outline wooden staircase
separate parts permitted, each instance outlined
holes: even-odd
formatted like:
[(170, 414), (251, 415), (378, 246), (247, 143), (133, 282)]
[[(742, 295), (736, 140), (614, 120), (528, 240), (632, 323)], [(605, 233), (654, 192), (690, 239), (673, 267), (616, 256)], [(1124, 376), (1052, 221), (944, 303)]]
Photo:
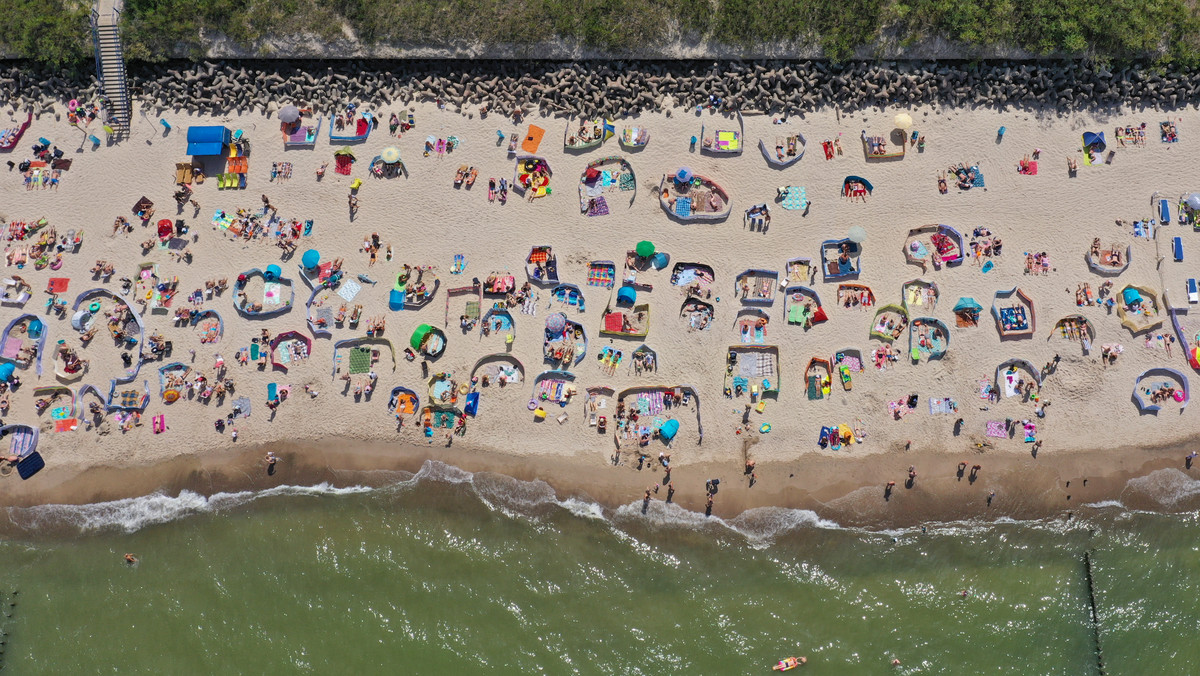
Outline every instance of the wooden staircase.
[(112, 128), (117, 137), (128, 137), (132, 115), (132, 101), (127, 87), (125, 61), (120, 33), (120, 19), (123, 0), (95, 0), (92, 13), (92, 33), (97, 72), (100, 79), (103, 93), (110, 103), (107, 125)]

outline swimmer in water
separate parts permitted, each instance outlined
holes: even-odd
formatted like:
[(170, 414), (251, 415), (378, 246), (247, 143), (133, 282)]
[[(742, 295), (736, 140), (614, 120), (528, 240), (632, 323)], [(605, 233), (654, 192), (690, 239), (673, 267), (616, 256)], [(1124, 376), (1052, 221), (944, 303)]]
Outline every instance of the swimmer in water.
[(138, 563), (138, 559), (134, 555), (130, 553), (125, 553), (124, 556), (125, 561), (130, 565), (134, 565)]

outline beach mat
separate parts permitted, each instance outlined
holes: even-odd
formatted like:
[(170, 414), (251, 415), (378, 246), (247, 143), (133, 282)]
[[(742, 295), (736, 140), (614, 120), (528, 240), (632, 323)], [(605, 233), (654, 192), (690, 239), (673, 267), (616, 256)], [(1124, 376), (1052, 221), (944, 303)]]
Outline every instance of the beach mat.
[(30, 478), (46, 466), (42, 457), (38, 452), (34, 451), (20, 461), (17, 466), (18, 473), (21, 479), (26, 480)]

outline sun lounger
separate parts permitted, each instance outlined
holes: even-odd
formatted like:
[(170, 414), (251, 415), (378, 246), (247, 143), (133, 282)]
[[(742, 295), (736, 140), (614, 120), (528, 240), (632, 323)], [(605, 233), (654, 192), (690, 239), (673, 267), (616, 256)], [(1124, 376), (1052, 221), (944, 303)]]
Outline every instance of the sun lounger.
[(94, 135), (89, 135), (88, 140), (92, 143), (94, 147), (100, 147), (101, 143), (100, 139)]

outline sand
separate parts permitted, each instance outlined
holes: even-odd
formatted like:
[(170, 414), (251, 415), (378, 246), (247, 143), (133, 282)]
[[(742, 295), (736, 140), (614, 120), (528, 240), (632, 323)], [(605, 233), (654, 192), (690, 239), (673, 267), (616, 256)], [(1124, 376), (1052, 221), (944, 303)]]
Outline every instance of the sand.
[[(928, 147), (891, 162), (865, 161), (858, 134), (890, 132), (895, 109), (843, 117), (832, 110), (774, 125), (769, 117), (747, 116), (743, 155), (717, 158), (688, 151), (701, 125), (729, 127), (724, 117), (682, 109), (615, 123), (649, 127), (652, 142), (640, 152), (623, 152), (614, 139), (592, 151), (565, 153), (560, 143), (567, 120), (535, 117), (518, 126), (494, 116), (480, 120), (425, 104), (415, 106), (416, 129), (389, 140), (386, 109), (375, 113), (385, 122), (355, 152), (352, 176), (334, 174), (326, 123), (315, 150), (283, 150), (276, 120), (254, 115), (205, 119), (166, 114), (175, 131), (165, 136), (157, 120), (138, 116), (130, 139), (109, 147), (75, 149), (81, 132), (47, 115), (34, 122), (12, 160), (22, 160), (38, 137), (53, 139), (75, 161), (57, 190), (26, 191), (17, 172), (0, 175), (1, 214), (10, 221), (45, 218), (60, 231), (85, 230), (83, 246), (59, 271), (18, 271), (35, 289), (26, 310), (48, 319), (49, 341), (81, 344), (68, 319), (45, 315), (43, 289), (49, 276), (72, 278), (67, 300), (96, 285), (115, 290), (142, 260), (157, 264), (159, 277), (179, 277), (177, 308), (205, 281), (277, 263), (294, 282), (298, 307), (310, 293), (296, 275), (299, 254), (286, 262), (268, 241), (233, 241), (210, 224), (214, 210), (258, 209), (265, 193), (283, 218), (315, 219), (313, 234), (298, 244), (344, 260), (350, 279), (363, 272), (379, 282), (358, 294), (367, 316), (384, 316), (398, 355), (394, 370), (385, 348), (374, 397), (356, 398), (333, 374), (333, 342), (361, 336), (361, 330), (333, 328), (333, 339), (314, 338), (312, 356), (285, 372), (233, 364), (234, 354), (262, 330), (307, 332), (303, 307), (275, 319), (247, 320), (236, 316), (233, 290), (203, 303), (225, 318), (225, 335), (217, 345), (201, 344), (196, 329), (175, 327), (170, 315), (145, 314), (147, 328), (173, 342), (173, 357), (144, 364), (136, 382), (149, 380), (152, 397), (142, 426), (122, 434), (111, 421), (94, 430), (55, 433), (35, 414), (33, 389), (56, 382), (49, 353), (41, 379), (25, 370), (5, 422), (43, 425), (40, 449), (59, 484), (77, 474), (77, 497), (54, 492), (54, 500), (87, 500), (86, 476), (102, 466), (127, 472), (182, 456), (206, 456), (236, 445), (321, 444), (328, 466), (336, 466), (344, 448), (362, 444), (427, 445), (415, 420), (398, 429), (386, 403), (393, 386), (410, 387), (428, 401), (419, 361), (405, 361), (400, 353), (417, 324), (445, 327), (449, 348), (428, 368), (465, 382), (478, 358), (505, 350), (503, 338), (458, 331), (463, 297), (453, 298), (446, 327), (446, 289), (505, 270), (521, 280), (531, 244), (553, 245), (561, 280), (583, 287), (588, 310), (567, 315), (585, 326), (590, 342), (587, 357), (573, 369), (579, 388), (693, 385), (700, 401), (704, 443), (699, 443), (693, 403), (679, 414), (681, 430), (669, 451), (675, 468), (735, 467), (752, 458), (763, 467), (837, 467), (850, 460), (877, 468), (842, 495), (891, 478), (901, 484), (907, 467), (922, 457), (949, 475), (961, 455), (1009, 463), (1015, 484), (1043, 474), (1048, 456), (1079, 454), (1098, 474), (1152, 457), (1195, 434), (1192, 414), (1171, 403), (1156, 415), (1141, 415), (1131, 400), (1134, 379), (1147, 368), (1167, 366), (1189, 372), (1182, 346), (1148, 348), (1103, 307), (1075, 307), (1075, 288), (1104, 282), (1083, 261), (1093, 237), (1132, 248), (1132, 265), (1112, 282), (1169, 290), (1171, 303), (1186, 306), (1186, 264), (1170, 260), (1168, 239), (1189, 229), (1172, 224), (1154, 240), (1138, 239), (1115, 221), (1149, 218), (1155, 191), (1174, 201), (1195, 187), (1187, 176), (1192, 139), (1187, 113), (1176, 113), (1181, 141), (1159, 144), (1156, 125), (1168, 115), (1141, 111), (1110, 117), (935, 109), (909, 110)], [(950, 347), (943, 360), (913, 364), (903, 357), (883, 372), (866, 363), (847, 392), (835, 381), (829, 398), (809, 402), (802, 382), (808, 359), (855, 347), (866, 360), (880, 342), (868, 335), (874, 311), (836, 307), (836, 283), (815, 282), (830, 320), (807, 330), (786, 324), (782, 295), (769, 307), (765, 343), (778, 346), (782, 367), (779, 394), (741, 425), (748, 398), (723, 397), (726, 352), (739, 342), (735, 275), (750, 267), (782, 271), (787, 258), (818, 257), (822, 240), (842, 238), (856, 224), (867, 230), (858, 282), (872, 287), (879, 306), (901, 302), (901, 284), (918, 277), (937, 282), (942, 296), (931, 315), (951, 326)], [(527, 406), (539, 371), (544, 318), (559, 309), (543, 287), (533, 317), (513, 309), (516, 327), (511, 353), (525, 365), (524, 383), (483, 389), (479, 414), (452, 449), (469, 457), (501, 457), (512, 475), (557, 481), (551, 459), (568, 458), (595, 473), (637, 473), (629, 441), (620, 467), (613, 467), (614, 402), (607, 436), (588, 425), (583, 395), (537, 424)], [(608, 375), (595, 356), (607, 344), (628, 354), (642, 342), (598, 335), (609, 290), (585, 285), (588, 260), (617, 261), (642, 238), (679, 261), (706, 263), (715, 269), (713, 327), (691, 332), (678, 312), (684, 297), (667, 270), (638, 273), (652, 317), (647, 343), (660, 356), (657, 374), (635, 375), (627, 362)], [(218, 190), (213, 179), (195, 187), (200, 214), (188, 207), (177, 217), (171, 196), (175, 162), (185, 161), (185, 127), (208, 122), (243, 129), (253, 145), (247, 190)], [(224, 356), (239, 395), (253, 400), (254, 414), (237, 422), (238, 442), (213, 428), (231, 405), (160, 401), (157, 367), (177, 360), (210, 374), (215, 352)], [(984, 226), (1005, 243), (988, 274), (972, 263), (925, 273), (906, 262), (902, 249), (910, 229), (938, 222), (967, 235)], [(512, 178), (513, 163), (495, 132), (523, 132), (529, 121), (547, 128), (539, 153), (551, 163), (553, 194), (530, 203), (511, 192), (508, 204), (488, 203), (487, 179)], [(731, 194), (733, 213), (725, 222), (682, 224), (665, 216), (655, 196), (661, 177), (683, 165), (716, 181)], [(112, 223), (144, 194), (156, 203), (158, 217), (184, 218), (196, 236), (189, 265), (155, 248), (142, 258), (138, 245), (153, 232), (111, 235)], [(586, 162), (614, 153), (626, 156), (638, 176), (636, 202), (612, 198), (607, 217), (580, 216), (577, 185)], [(993, 403), (978, 398), (978, 380), (994, 380), (997, 364), (1018, 357), (1040, 368), (1057, 355), (1062, 359), (1040, 390), (1047, 417), (1035, 418), (1034, 404), (1013, 396)], [(988, 312), (995, 292), (1018, 286), (1035, 302), (1036, 331), (1028, 340), (1001, 340)], [(433, 265), (442, 285), (429, 305), (418, 311), (388, 311), (390, 284), (403, 264)], [(124, 367), (102, 331), (79, 355), (91, 365), (81, 381), (104, 391)], [(756, 147), (794, 129), (809, 140), (805, 158), (785, 170), (772, 169)], [(1116, 160), (1067, 175), (1067, 157), (1081, 158), (1080, 133), (1105, 130)], [(982, 167), (988, 188), (939, 195), (935, 175), (958, 161)], [(986, 421), (1034, 419), (1042, 445), (1036, 459), (1023, 439), (985, 438)], [(1091, 355), (1051, 331), (1056, 320), (1077, 312), (1087, 316), (1097, 331)], [(834, 451), (816, 445), (822, 425), (857, 423), (867, 434), (865, 442)], [(369, 160), (388, 144), (399, 147), (409, 176), (383, 180), (368, 176)], [(51, 498), (48, 479), (10, 479), (2, 494), (23, 503)], [(807, 215), (782, 209), (773, 198), (783, 185), (805, 186), (813, 204)], [(1147, 147), (1122, 150), (1111, 137), (1113, 125), (1148, 123)], [(978, 328), (956, 328), (951, 309), (960, 296), (974, 297), (984, 308)], [(846, 175), (864, 176), (875, 188), (865, 203), (852, 203), (839, 196)], [(764, 201), (772, 205), (770, 229), (752, 232), (741, 222), (744, 209)], [(457, 136), (463, 144), (450, 155), (421, 157), (425, 136)], [(395, 251), (371, 268), (361, 242), (374, 231)], [(267, 383), (292, 384), (293, 395), (271, 416), (264, 405)], [(1025, 275), (1025, 252), (1049, 252), (1053, 269), (1045, 276)], [(913, 413), (895, 421), (886, 403), (916, 393), (920, 400)], [(98, 258), (117, 264), (112, 283), (93, 282), (88, 271)], [(452, 187), (460, 163), (480, 169), (472, 189)], [(950, 397), (960, 406), (957, 414), (930, 414), (930, 397)], [(1040, 147), (1039, 175), (1018, 175), (1017, 162)], [(283, 183), (269, 181), (271, 162), (292, 162), (293, 178)], [(819, 142), (840, 136), (845, 155), (825, 161)], [(346, 198), (352, 179), (362, 178), (358, 213), (351, 219)], [(1126, 347), (1114, 366), (1100, 364), (1100, 344)], [(837, 499), (837, 471), (825, 470), (824, 504)], [(452, 257), (461, 252), (468, 262), (464, 275), (451, 275)], [(165, 414), (168, 431), (153, 435), (149, 417)], [(780, 481), (760, 492), (792, 502)], [(445, 439), (438, 433), (426, 455), (439, 458)], [(646, 448), (652, 460), (666, 447), (655, 440)], [(0, 315), (6, 325), (19, 311), (4, 307)], [(314, 173), (326, 161), (331, 166), (321, 182)], [(1171, 334), (1169, 321), (1150, 335)], [(895, 344), (907, 353), (908, 331)]]

